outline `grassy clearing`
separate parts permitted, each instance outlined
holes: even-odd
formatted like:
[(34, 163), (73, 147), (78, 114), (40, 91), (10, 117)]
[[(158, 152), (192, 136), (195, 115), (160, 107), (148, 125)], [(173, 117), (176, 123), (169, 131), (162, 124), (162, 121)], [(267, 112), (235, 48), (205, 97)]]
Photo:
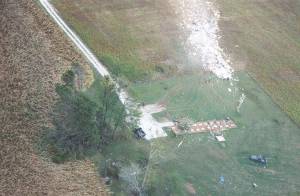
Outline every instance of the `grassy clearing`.
[[(150, 147), (148, 142), (135, 140), (128, 131), (124, 129), (124, 139), (119, 139), (104, 147), (101, 152), (92, 158), (99, 165), (102, 175), (114, 175), (112, 189), (117, 195), (127, 195), (132, 183), (132, 175), (128, 180), (118, 177), (122, 170), (137, 171), (132, 165), (136, 165), (141, 172), (137, 178), (140, 188), (145, 176), (144, 188), (149, 195), (188, 195), (185, 187), (189, 182), (201, 196), (210, 194), (217, 195), (277, 195), (296, 194), (299, 189), (299, 167), (300, 163), (299, 144), (299, 130), (257, 85), (249, 76), (242, 73), (237, 76), (241, 79), (238, 86), (232, 87), (229, 82), (218, 80), (214, 76), (201, 74), (180, 76), (150, 83), (137, 83), (129, 87), (130, 92), (141, 102), (151, 103), (159, 101), (166, 104), (168, 111), (157, 115), (161, 117), (176, 118), (187, 117), (195, 121), (201, 120), (220, 119), (229, 116), (238, 124), (238, 128), (225, 132), (226, 143), (222, 144), (217, 142), (208, 134), (200, 134), (175, 137), (171, 134), (166, 138), (153, 140)], [(103, 91), (100, 78), (95, 75), (95, 83), (83, 93), (95, 102), (101, 99)], [(251, 154), (259, 154), (264, 153), (269, 159), (269, 163), (266, 169), (251, 162), (246, 158)], [(236, 112), (237, 101), (242, 92), (246, 94), (247, 98), (241, 109), (241, 113)], [(222, 174), (225, 178), (225, 185), (220, 185), (217, 181)], [(256, 189), (252, 188), (253, 181), (260, 186)], [(117, 163), (118, 167), (111, 167), (112, 162)], [(180, 141), (184, 141), (181, 147), (177, 147)], [(232, 88), (233, 92), (229, 93), (228, 88)], [(148, 94), (144, 92), (153, 92)]]
[[(172, 118), (189, 116), (193, 121), (223, 118), (229, 115), (238, 125), (237, 129), (226, 131), (225, 136), (227, 141), (223, 144), (218, 143), (208, 134), (200, 134), (178, 137), (171, 136), (153, 141), (151, 150), (154, 154), (150, 160), (150, 173), (147, 181), (150, 193), (154, 195), (164, 194), (181, 195), (188, 195), (185, 188), (185, 183), (192, 183), (197, 192), (203, 195), (277, 195), (296, 194), (299, 189), (299, 169), (300, 158), (298, 142), (300, 138), (298, 128), (271, 100), (247, 74), (239, 73), (240, 82), (237, 89), (232, 88), (234, 93), (229, 93), (227, 88), (231, 87), (228, 83), (212, 78), (210, 83), (205, 83), (207, 76), (188, 76), (159, 81), (148, 84), (138, 84), (131, 89), (140, 101), (151, 103), (155, 102), (154, 96), (164, 101), (168, 110), (165, 115)], [(269, 159), (269, 166), (265, 169), (253, 163), (248, 160), (248, 155), (264, 153)], [(247, 97), (241, 108), (241, 113), (236, 112), (236, 107), (240, 93), (245, 93)], [(222, 174), (225, 178), (225, 186), (221, 185), (217, 182)], [(175, 91), (166, 91), (164, 86), (173, 87)], [(252, 182), (259, 184), (258, 188), (252, 188)], [(183, 143), (180, 149), (176, 147), (183, 139)], [(154, 92), (153, 97), (143, 92)]]
[[(233, 108), (238, 104), (237, 100), (239, 93), (232, 94), (231, 96), (228, 92), (228, 88), (232, 88), (229, 82), (223, 82), (217, 79), (212, 75), (203, 74), (197, 75), (193, 75), (175, 76), (169, 79), (148, 83), (144, 83), (134, 84), (129, 88), (129, 92), (137, 98), (139, 102), (144, 102), (148, 104), (159, 102), (167, 105), (169, 115), (173, 118), (187, 117), (196, 120), (200, 115), (202, 120), (205, 120), (215, 118), (225, 118), (229, 107)], [(204, 107), (209, 104), (207, 103), (219, 103), (223, 105), (220, 107)], [(230, 95), (227, 99), (223, 99), (223, 95)], [(216, 90), (210, 90), (214, 88)]]
[[(130, 80), (143, 80), (148, 77), (152, 77), (153, 72), (172, 72), (185, 61), (182, 48), (177, 41), (179, 34), (174, 22), (174, 16), (172, 16), (172, 12), (168, 11), (166, 2), (159, 0), (149, 2), (145, 1), (124, 1), (120, 2), (107, 0), (99, 2), (88, 0), (78, 0), (71, 3), (65, 0), (54, 0), (54, 4), (71, 26), (80, 36), (84, 41), (108, 67), (110, 71), (116, 75), (122, 76)], [(161, 18), (167, 19), (162, 22)]]
[(240, 64), (246, 64), (246, 68), (251, 74), (263, 87), (279, 105), (287, 114), (300, 125), (300, 41), (299, 37), (300, 31), (300, 27), (298, 22), (300, 19), (300, 5), (299, 1), (291, 0), (284, 1), (276, 0), (257, 1), (237, 0), (229, 1), (225, 0), (215, 0), (220, 8), (222, 15), (221, 26), (224, 44), (228, 51)]

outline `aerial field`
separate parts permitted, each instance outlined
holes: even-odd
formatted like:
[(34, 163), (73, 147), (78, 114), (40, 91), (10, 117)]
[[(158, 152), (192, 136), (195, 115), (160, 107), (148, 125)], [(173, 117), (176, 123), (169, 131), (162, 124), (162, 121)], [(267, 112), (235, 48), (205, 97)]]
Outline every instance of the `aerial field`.
[(221, 0), (216, 0), (222, 15), (220, 22), (223, 37), (222, 39), (223, 45), (236, 62), (236, 67), (246, 69), (250, 74), (264, 89), (281, 108), (300, 126), (300, 41), (299, 37), (300, 31), (300, 2), (296, 0), (288, 0), (284, 1), (276, 0), (252, 1), (246, 0), (235, 0), (231, 1)]
[[(155, 194), (165, 190), (164, 183), (174, 194), (185, 195), (185, 184), (192, 183), (198, 191), (204, 195), (210, 194), (215, 195), (283, 195), (289, 193), (296, 193), (299, 189), (299, 129), (278, 107), (271, 99), (247, 74), (239, 73), (239, 86), (230, 93), (227, 89), (231, 87), (229, 83), (214, 78), (209, 84), (203, 79), (210, 76), (188, 75), (183, 77), (154, 82), (150, 84), (139, 84), (133, 87), (133, 92), (141, 100), (153, 102), (152, 93), (167, 105), (168, 112), (159, 116), (158, 119), (171, 115), (175, 120), (184, 117), (196, 121), (215, 119), (224, 119), (227, 115), (237, 123), (238, 128), (225, 131), (226, 143), (219, 143), (209, 134), (199, 134), (182, 136), (175, 138), (171, 132), (169, 137), (153, 141), (152, 148), (157, 151), (156, 156), (152, 156), (153, 169), (149, 172), (153, 175), (149, 180), (149, 184), (156, 184), (160, 189)], [(270, 158), (268, 167), (264, 168), (248, 161), (247, 155), (260, 153), (266, 154)], [(244, 92), (247, 97), (239, 112), (237, 112), (238, 98)], [(229, 179), (224, 187), (218, 184), (218, 178), (222, 175)], [(259, 181), (260, 187), (252, 189), (251, 184)], [(165, 87), (173, 87), (169, 94), (165, 93)], [(161, 181), (156, 182), (159, 174)], [(182, 140), (182, 145), (178, 148)]]
[[(300, 85), (299, 80), (300, 66), (300, 48), (299, 37), (296, 36), (300, 27), (296, 25), (299, 3), (292, 1), (281, 3), (277, 1), (228, 1), (218, 0), (214, 2), (221, 12), (220, 23), (222, 38), (221, 45), (231, 58), (234, 71), (234, 80), (219, 79), (216, 75), (201, 68), (201, 66), (195, 67), (195, 61), (190, 59), (185, 49), (184, 41), (186, 34), (176, 24), (178, 16), (168, 1), (159, 0), (151, 1), (140, 1), (130, 0), (126, 1), (66, 0), (54, 0), (53, 3), (63, 17), (113, 74), (121, 80), (129, 93), (137, 102), (148, 104), (160, 103), (166, 107), (166, 111), (154, 115), (158, 120), (171, 119), (187, 119), (194, 122), (222, 119), (229, 117), (237, 124), (237, 128), (225, 131), (224, 135), (227, 142), (219, 143), (210, 133), (176, 136), (167, 128), (168, 137), (151, 140), (148, 164), (135, 164), (143, 159), (141, 151), (146, 152), (149, 146), (143, 142), (117, 143), (103, 150), (105, 155), (94, 159), (112, 160), (122, 162), (119, 179), (113, 182), (112, 189), (117, 195), (127, 195), (133, 187), (149, 195), (297, 195), (300, 191), (300, 130), (295, 122), (300, 122)], [(248, 157), (253, 154), (264, 154), (268, 159), (267, 167), (249, 161)], [(92, 97), (96, 94), (98, 87), (94, 86), (86, 92)], [(244, 93), (246, 97), (239, 109), (239, 101)], [(130, 177), (126, 176), (125, 172), (136, 174)], [(291, 18), (288, 23), (284, 20), (285, 16)], [(220, 183), (220, 177), (224, 177), (224, 182)], [(254, 182), (258, 187), (253, 187)]]
[(174, 65), (182, 65), (185, 61), (182, 48), (177, 40), (179, 35), (172, 12), (168, 11), (167, 4), (162, 1), (112, 1), (108, 0), (100, 1), (95, 1), (91, 0), (85, 1), (61, 1), (55, 0), (54, 3), (63, 16), (80, 36), (105, 64), (109, 64), (108, 68), (113, 73), (129, 80), (146, 79), (153, 71), (158, 70), (161, 72), (172, 72), (178, 68)]

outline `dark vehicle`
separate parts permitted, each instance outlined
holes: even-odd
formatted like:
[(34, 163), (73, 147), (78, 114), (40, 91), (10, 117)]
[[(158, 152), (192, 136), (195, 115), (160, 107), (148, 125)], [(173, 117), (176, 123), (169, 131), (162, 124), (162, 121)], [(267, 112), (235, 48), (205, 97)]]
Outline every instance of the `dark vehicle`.
[(137, 139), (141, 139), (144, 138), (146, 134), (145, 133), (142, 129), (143, 128), (135, 128), (137, 129), (133, 129), (135, 130), (133, 131), (135, 135), (135, 136)]
[(248, 158), (252, 161), (266, 165), (267, 163), (267, 158), (266, 160), (265, 156), (261, 155), (252, 155)]

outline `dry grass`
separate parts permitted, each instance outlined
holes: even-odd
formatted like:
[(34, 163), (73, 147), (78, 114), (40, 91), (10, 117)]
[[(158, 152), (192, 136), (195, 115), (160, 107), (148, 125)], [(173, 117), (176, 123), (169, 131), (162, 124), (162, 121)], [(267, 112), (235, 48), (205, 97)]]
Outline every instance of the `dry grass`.
[(279, 106), (295, 121), (300, 125), (300, 54), (300, 41), (299, 37), (300, 31), (300, 27), (299, 23), (300, 17), (300, 2), (296, 0), (288, 0), (284, 1), (278, 0), (234, 0), (230, 1), (226, 0), (216, 0), (220, 8), (222, 17), (221, 24), (224, 46), (231, 55), (238, 65), (242, 64), (251, 75), (256, 79)]
[[(154, 72), (162, 68), (164, 72), (173, 73), (178, 67), (182, 67), (186, 60), (184, 54), (183, 47), (178, 40), (182, 38), (181, 33), (176, 24), (176, 16), (167, 1), (161, 0), (148, 1), (150, 0), (117, 1), (105, 0), (100, 1), (88, 0), (75, 0), (71, 2), (67, 0), (56, 0), (52, 2), (67, 22), (79, 35), (84, 41), (107, 66), (113, 74), (115, 72), (113, 64), (119, 64), (121, 75), (133, 80), (137, 77), (142, 76), (140, 79), (144, 80), (146, 75)], [(105, 61), (108, 57), (112, 62)]]
[(99, 177), (93, 164), (88, 161), (84, 161), (62, 165), (56, 165), (38, 156), (35, 151), (34, 145), (43, 127), (49, 125), (49, 113), (55, 101), (56, 95), (54, 90), (55, 83), (59, 82), (61, 74), (67, 69), (72, 62), (79, 62), (84, 65), (86, 73), (91, 73), (87, 65), (81, 56), (44, 13), (32, 0), (8, 0), (0, 2), (0, 11), (1, 15), (0, 20), (0, 64), (1, 68), (0, 73), (0, 126), (0, 195), (106, 195), (102, 185), (99, 181)]

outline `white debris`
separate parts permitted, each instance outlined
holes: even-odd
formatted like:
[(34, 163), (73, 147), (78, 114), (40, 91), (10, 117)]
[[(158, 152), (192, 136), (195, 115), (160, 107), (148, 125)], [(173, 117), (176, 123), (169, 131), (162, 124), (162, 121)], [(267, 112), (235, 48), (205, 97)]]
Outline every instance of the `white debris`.
[(179, 148), (183, 143), (183, 139), (178, 145), (177, 147)]
[(228, 92), (232, 92), (232, 89), (230, 88), (228, 88)]
[(240, 109), (246, 98), (245, 94), (243, 93), (240, 97), (238, 106), (237, 107), (237, 112), (240, 112)]
[(162, 106), (157, 104), (153, 104), (151, 105), (147, 105), (143, 107), (140, 108), (141, 115), (139, 121), (139, 125), (143, 130), (146, 134), (145, 138), (149, 140), (152, 139), (160, 137), (164, 137), (167, 136), (167, 135), (163, 129), (165, 127), (169, 127), (174, 126), (174, 123), (172, 122), (165, 122), (161, 123), (156, 120), (152, 115), (152, 114), (161, 112), (165, 110), (166, 109)]
[(223, 135), (219, 135), (217, 136), (214, 137), (218, 140), (216, 141), (222, 142), (226, 141)]
[(189, 55), (190, 59), (195, 59), (196, 61), (201, 63), (204, 68), (211, 71), (218, 77), (222, 79), (232, 79), (233, 73), (233, 68), (229, 65), (230, 61), (228, 57), (226, 57), (223, 51), (219, 45), (219, 30), (218, 21), (220, 17), (219, 11), (214, 7), (212, 3), (203, 1), (195, 0), (169, 0), (170, 4), (174, 7), (175, 11), (179, 16), (181, 20), (180, 26), (188, 35), (186, 42), (184, 43), (185, 49)]

